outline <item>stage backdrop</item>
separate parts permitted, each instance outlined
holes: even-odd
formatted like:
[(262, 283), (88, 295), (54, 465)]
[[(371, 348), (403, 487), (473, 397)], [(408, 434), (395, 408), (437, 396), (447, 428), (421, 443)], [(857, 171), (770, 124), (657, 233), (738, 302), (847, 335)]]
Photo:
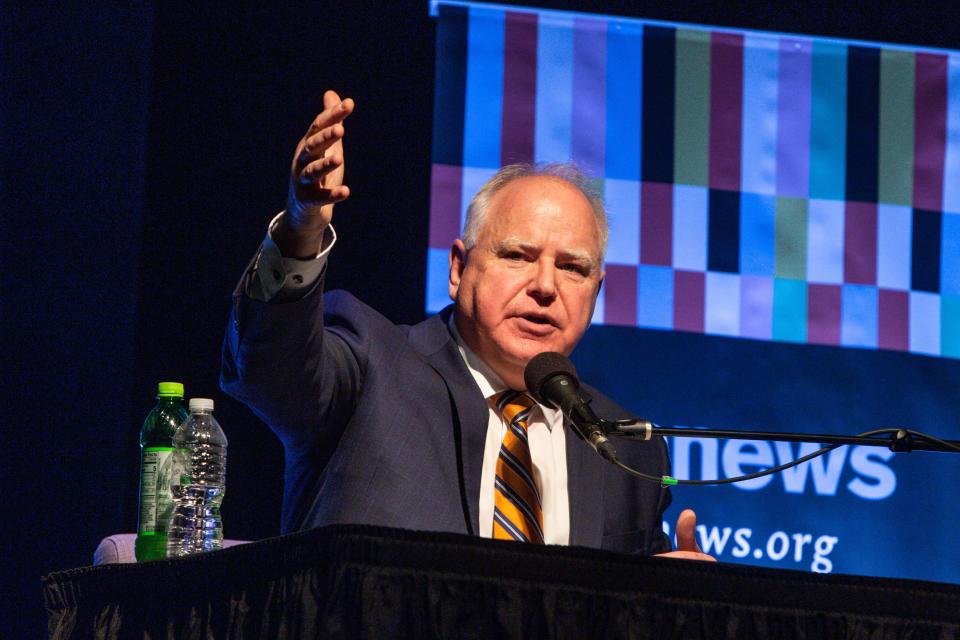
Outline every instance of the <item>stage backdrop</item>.
[[(447, 304), (447, 254), (462, 225), (469, 198), (500, 166), (514, 162), (577, 161), (606, 199), (611, 228), (605, 278), (592, 327), (574, 356), (581, 378), (609, 392), (630, 409), (663, 425), (853, 434), (881, 427), (902, 426), (960, 440), (960, 52), (460, 2), (433, 3), (438, 28), (427, 310), (433, 313)], [(671, 516), (687, 505), (698, 510), (701, 547), (723, 560), (803, 570), (960, 581), (960, 557), (955, 532), (960, 516), (960, 455), (925, 453), (895, 454), (884, 448), (844, 447), (786, 472), (729, 486), (677, 487)], [(676, 478), (731, 477), (795, 459), (818, 445), (676, 438), (669, 441)]]

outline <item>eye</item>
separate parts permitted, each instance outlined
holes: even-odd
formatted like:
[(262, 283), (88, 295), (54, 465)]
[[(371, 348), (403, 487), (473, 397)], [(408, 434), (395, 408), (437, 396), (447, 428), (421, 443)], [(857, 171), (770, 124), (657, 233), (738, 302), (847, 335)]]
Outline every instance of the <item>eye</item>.
[(588, 266), (578, 263), (564, 263), (560, 265), (560, 269), (574, 273), (578, 274), (585, 277), (588, 276), (590, 271)]
[(507, 260), (516, 261), (520, 261), (525, 259), (525, 255), (521, 251), (515, 250), (505, 250), (500, 253), (500, 257)]

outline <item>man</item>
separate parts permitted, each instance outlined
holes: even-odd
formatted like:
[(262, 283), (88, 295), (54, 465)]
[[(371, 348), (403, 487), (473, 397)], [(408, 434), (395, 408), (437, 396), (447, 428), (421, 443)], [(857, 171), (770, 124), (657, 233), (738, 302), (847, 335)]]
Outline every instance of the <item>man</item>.
[[(343, 123), (355, 105), (328, 90), (323, 109), (300, 142), (293, 159), (287, 208), (273, 223), (257, 257), (235, 293), (234, 311), (225, 343), (222, 387), (247, 404), (275, 430), (286, 448), (283, 532), (334, 523), (358, 523), (474, 534), (489, 537), (589, 546), (647, 554), (668, 552), (671, 545), (661, 529), (661, 516), (671, 500), (667, 489), (636, 480), (601, 459), (565, 427), (558, 411), (532, 403), (524, 394), (523, 370), (530, 358), (546, 350), (570, 354), (588, 326), (603, 276), (606, 222), (601, 203), (570, 168), (508, 167), (482, 188), (472, 204), (463, 239), (455, 241), (450, 254), (449, 291), (455, 305), (413, 327), (397, 326), (347, 293), (322, 291), (323, 269), (336, 236), (331, 225), (334, 204), (349, 197), (343, 181)], [(630, 465), (657, 476), (666, 472), (668, 463), (663, 440), (622, 446), (620, 456)], [(688, 509), (677, 522), (679, 557), (704, 558), (694, 540), (695, 516)], [(594, 391), (596, 412), (612, 418), (626, 416), (624, 410)]]

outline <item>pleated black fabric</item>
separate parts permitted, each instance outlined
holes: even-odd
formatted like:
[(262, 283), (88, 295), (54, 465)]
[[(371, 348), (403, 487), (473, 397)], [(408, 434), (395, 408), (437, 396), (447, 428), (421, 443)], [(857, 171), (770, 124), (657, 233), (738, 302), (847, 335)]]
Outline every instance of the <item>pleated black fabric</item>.
[(557, 639), (610, 638), (766, 638), (937, 639), (960, 638), (960, 585), (825, 575), (628, 556), (601, 551), (482, 540), (459, 535), (402, 531), (360, 526), (321, 528), (195, 557), (144, 564), (89, 567), (50, 574), (43, 579), (50, 638), (198, 638), (534, 638)]

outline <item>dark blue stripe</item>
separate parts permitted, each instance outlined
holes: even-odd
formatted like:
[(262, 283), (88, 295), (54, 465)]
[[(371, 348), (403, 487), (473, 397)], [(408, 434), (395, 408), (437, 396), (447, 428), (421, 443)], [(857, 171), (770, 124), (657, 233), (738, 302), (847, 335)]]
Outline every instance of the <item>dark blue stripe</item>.
[(522, 426), (515, 423), (511, 423), (509, 427), (516, 437), (524, 442), (528, 442), (527, 433), (525, 429)]
[(740, 193), (731, 191), (711, 189), (709, 193), (708, 270), (732, 273), (739, 273), (740, 241)]
[(526, 423), (532, 410), (532, 407), (527, 407), (519, 412), (515, 415), (512, 421), (514, 423), (521, 422)]
[(512, 400), (520, 395), (519, 392), (510, 390), (503, 392), (497, 401), (496, 404), (498, 411), (502, 413), (504, 407), (512, 401)]
[(527, 518), (532, 528), (538, 535), (541, 541), (543, 538), (543, 533), (540, 528), (539, 521), (532, 509), (516, 492), (513, 488), (508, 485), (504, 479), (497, 477), (495, 480), (495, 486), (505, 498), (520, 510)]
[(667, 183), (673, 183), (674, 147), (674, 114), (676, 29), (668, 27), (644, 26), (643, 37), (641, 172), (643, 181)]
[(941, 212), (918, 209), (914, 209), (912, 220), (911, 288), (915, 290), (939, 293), (941, 286), (941, 252), (942, 216)]
[(518, 474), (527, 483), (538, 500), (541, 500), (540, 496), (535, 483), (523, 464), (508, 450), (502, 446), (500, 452), (500, 458)]
[(519, 530), (516, 527), (502, 512), (495, 508), (494, 514), (494, 518), (515, 540), (523, 542), (529, 542), (529, 539)]
[(848, 50), (847, 67), (847, 126), (846, 149), (846, 199), (863, 202), (876, 202), (878, 197), (878, 170), (880, 63), (879, 49), (874, 47), (850, 46)]
[(464, 116), (466, 88), (466, 68), (468, 33), (468, 8), (440, 5), (437, 26), (434, 118), (433, 141), (433, 163), (460, 166), (463, 162)]

